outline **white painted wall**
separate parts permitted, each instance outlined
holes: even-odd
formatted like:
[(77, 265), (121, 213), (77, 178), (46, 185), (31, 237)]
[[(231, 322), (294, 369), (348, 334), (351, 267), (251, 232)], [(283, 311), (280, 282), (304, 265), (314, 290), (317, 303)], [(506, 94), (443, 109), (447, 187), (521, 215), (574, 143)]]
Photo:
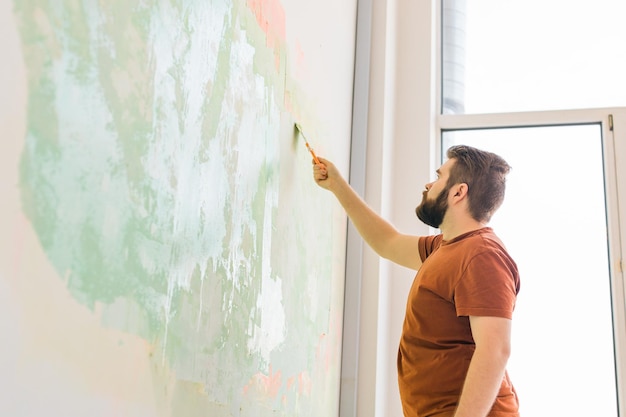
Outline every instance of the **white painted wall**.
[[(417, 220), (413, 210), (419, 202), (424, 184), (430, 181), (435, 161), (434, 133), (435, 110), (433, 89), (435, 84), (434, 59), (436, 39), (433, 31), (436, 13), (431, 1), (412, 1), (387, 0), (374, 2), (372, 13), (372, 32), (369, 109), (366, 166), (365, 200), (378, 212), (405, 233), (427, 234), (429, 229)], [(397, 386), (396, 357), (408, 291), (414, 277), (414, 272), (382, 260), (369, 248), (365, 247), (362, 254), (362, 272), (359, 368), (357, 404), (357, 416), (362, 417), (402, 416), (402, 411)]]

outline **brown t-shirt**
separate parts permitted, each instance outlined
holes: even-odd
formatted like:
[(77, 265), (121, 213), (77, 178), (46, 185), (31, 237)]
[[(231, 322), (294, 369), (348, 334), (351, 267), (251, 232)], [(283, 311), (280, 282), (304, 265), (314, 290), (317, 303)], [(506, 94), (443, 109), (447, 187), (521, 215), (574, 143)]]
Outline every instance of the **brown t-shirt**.
[[(503, 244), (490, 228), (483, 228), (459, 236), (449, 241), (443, 241), (442, 235), (422, 237), (419, 242), (419, 251), (423, 264), (416, 276), (409, 294), (397, 361), (400, 393), (405, 416), (417, 417), (436, 416), (452, 416), (457, 406), (465, 378), (475, 347), (468, 316), (493, 316), (511, 319), (519, 287), (519, 277), (516, 264), (508, 254)], [(509, 417), (518, 416), (518, 402), (514, 389), (506, 373), (489, 417)]]

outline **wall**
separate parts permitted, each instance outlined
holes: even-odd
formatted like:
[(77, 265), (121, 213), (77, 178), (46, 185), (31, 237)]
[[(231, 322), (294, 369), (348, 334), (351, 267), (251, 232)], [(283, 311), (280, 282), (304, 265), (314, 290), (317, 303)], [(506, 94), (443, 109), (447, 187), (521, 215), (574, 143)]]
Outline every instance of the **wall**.
[[(430, 181), (436, 167), (434, 132), (436, 112), (434, 88), (436, 79), (434, 54), (437, 41), (434, 30), (437, 11), (431, 1), (410, 1), (386, 0), (373, 2), (371, 42), (371, 62), (369, 108), (366, 164), (367, 168), (364, 198), (369, 205), (403, 232), (421, 235), (430, 233), (429, 229), (415, 218), (414, 209), (421, 200), (421, 192), (425, 184)], [(361, 253), (361, 314), (359, 328), (358, 390), (355, 415), (362, 417), (387, 416), (402, 416), (402, 411), (398, 391), (396, 365), (397, 351), (408, 292), (415, 273), (378, 257), (370, 248), (364, 246)]]
[(298, 2), (286, 0), (133, 2), (66, 1), (60, 4), (34, 0), (0, 4), (0, 44), (5, 54), (0, 74), (1, 161), (0, 254), (0, 330), (3, 342), (0, 359), (0, 415), (42, 415), (54, 410), (56, 415), (133, 416), (306, 416), (335, 415), (338, 408), (344, 272), (345, 216), (331, 196), (313, 184), (309, 156), (293, 126), (298, 120), (320, 154), (332, 158), (343, 172), (348, 172), (356, 2)]

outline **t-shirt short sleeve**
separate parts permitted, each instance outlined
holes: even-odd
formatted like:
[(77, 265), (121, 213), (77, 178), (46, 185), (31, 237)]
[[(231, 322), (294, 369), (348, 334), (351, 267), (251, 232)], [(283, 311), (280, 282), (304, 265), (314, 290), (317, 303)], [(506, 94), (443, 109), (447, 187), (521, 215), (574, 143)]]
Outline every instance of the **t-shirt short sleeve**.
[(425, 261), (428, 256), (440, 246), (444, 236), (440, 234), (438, 235), (421, 236), (418, 242), (419, 254), (422, 261)]
[(515, 305), (516, 296), (519, 290), (519, 284), (515, 271), (515, 267), (505, 255), (496, 251), (488, 251), (480, 254), (471, 259), (456, 286), (454, 294), (457, 316), (486, 316), (499, 317), (511, 319)]

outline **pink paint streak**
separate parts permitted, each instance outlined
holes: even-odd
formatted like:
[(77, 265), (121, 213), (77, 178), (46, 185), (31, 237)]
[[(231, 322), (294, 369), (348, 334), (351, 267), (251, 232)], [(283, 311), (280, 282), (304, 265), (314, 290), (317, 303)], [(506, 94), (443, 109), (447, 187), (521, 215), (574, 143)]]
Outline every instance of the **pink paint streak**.
[(282, 373), (279, 371), (274, 373), (270, 364), (268, 376), (261, 372), (253, 375), (248, 384), (243, 388), (244, 395), (255, 394), (263, 397), (276, 398), (282, 385)]
[(296, 41), (295, 49), (296, 55), (295, 65), (296, 67), (296, 77), (300, 79), (304, 79), (306, 72), (306, 67), (304, 51), (299, 41)]
[(310, 396), (312, 387), (312, 382), (309, 373), (305, 371), (298, 375), (298, 392), (301, 396), (302, 395)]
[(279, 43), (284, 43), (286, 36), (285, 12), (281, 3), (277, 0), (248, 0), (247, 4), (256, 17), (257, 22), (266, 35), (267, 43), (267, 47), (274, 48)]
[(316, 348), (316, 359), (318, 363), (323, 365), (323, 369), (326, 374), (330, 370), (332, 351), (331, 347), (329, 346), (329, 342), (326, 334), (320, 334), (319, 342)]

